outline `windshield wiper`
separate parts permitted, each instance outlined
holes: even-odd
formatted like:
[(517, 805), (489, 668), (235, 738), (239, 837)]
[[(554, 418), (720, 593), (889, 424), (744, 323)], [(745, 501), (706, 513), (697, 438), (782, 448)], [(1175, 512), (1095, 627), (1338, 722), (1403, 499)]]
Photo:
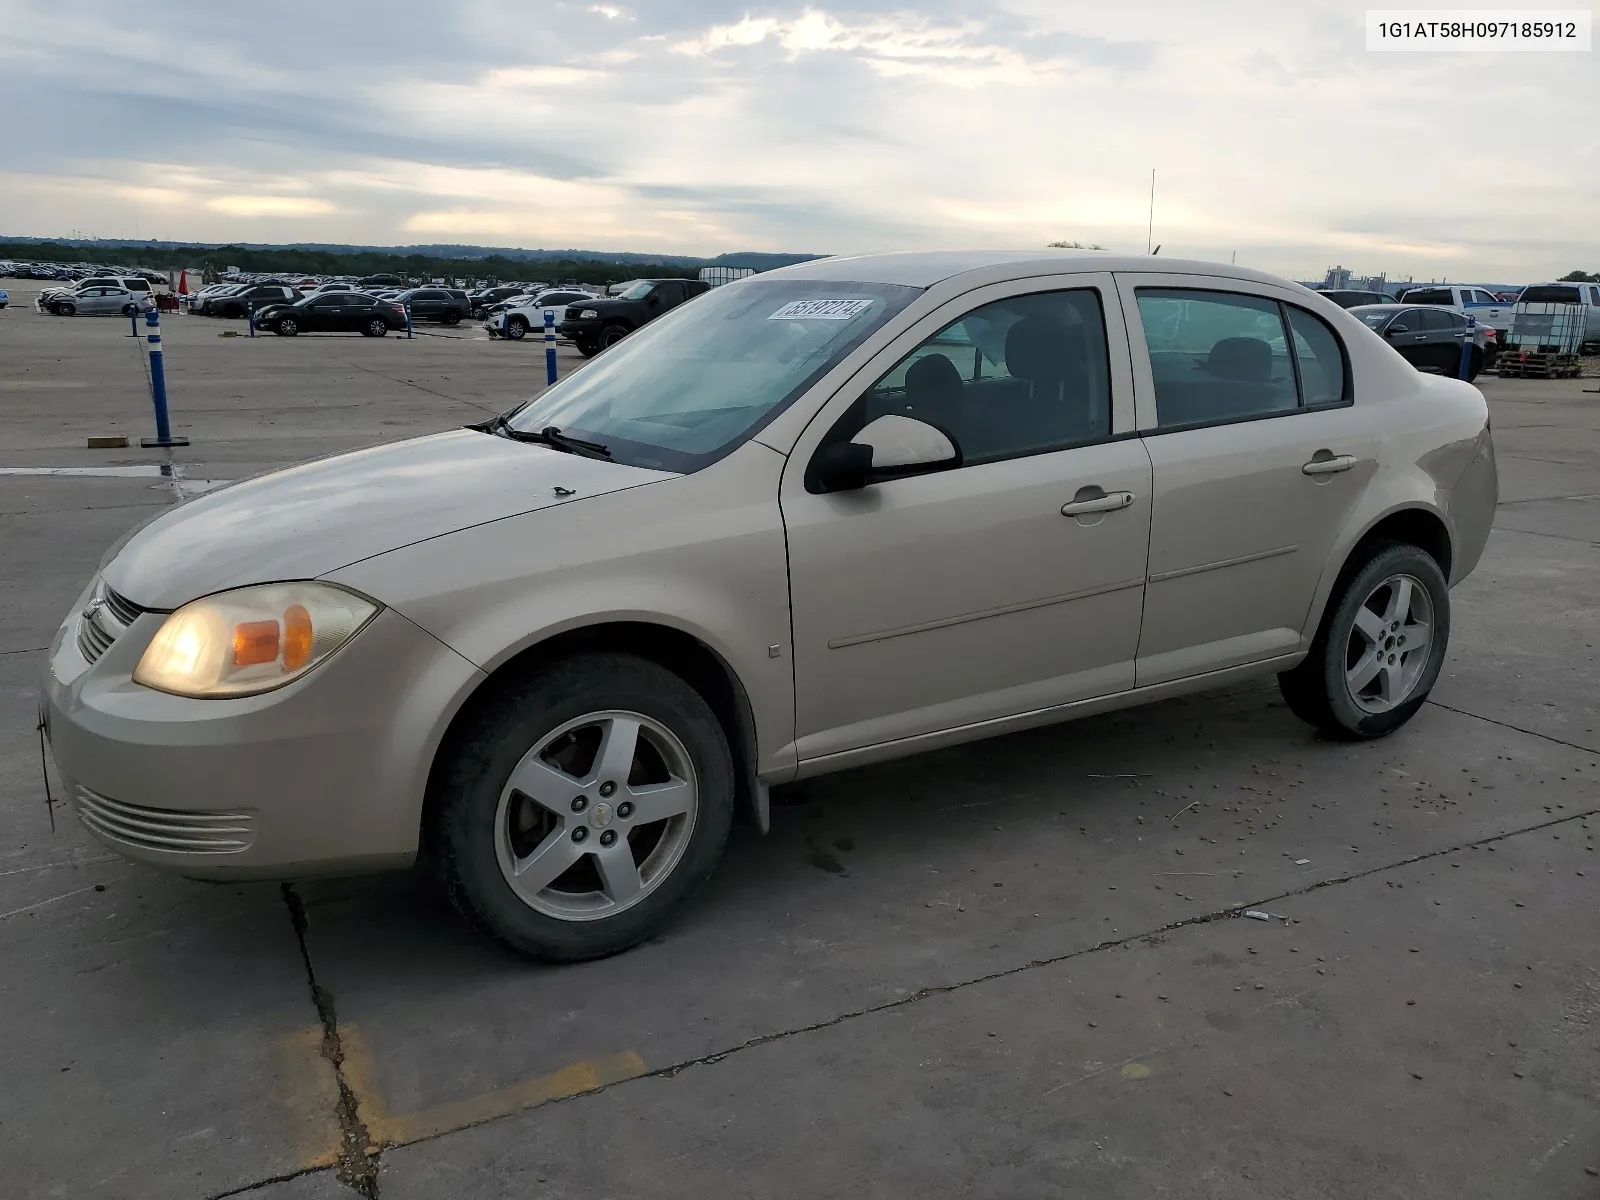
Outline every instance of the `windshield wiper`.
[(546, 445), (564, 452), (594, 455), (611, 458), (611, 449), (603, 444), (566, 435), (556, 426), (547, 426), (537, 431), (519, 429), (513, 426), (505, 415), (501, 414), (486, 424), (475, 427), (514, 441)]

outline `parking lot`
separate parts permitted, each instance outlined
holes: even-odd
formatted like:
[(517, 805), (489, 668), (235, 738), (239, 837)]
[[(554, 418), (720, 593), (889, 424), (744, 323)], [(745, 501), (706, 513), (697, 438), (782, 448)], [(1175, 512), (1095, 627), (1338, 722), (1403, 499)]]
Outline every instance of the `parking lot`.
[[(1455, 593), (1451, 652), (1429, 705), (1392, 739), (1356, 745), (1321, 740), (1289, 713), (1269, 681), (777, 788), (770, 836), (739, 827), (714, 881), (666, 934), (623, 956), (574, 967), (531, 966), (473, 934), (420, 876), (223, 886), (182, 881), (122, 861), (46, 801), (34, 695), (43, 647), (105, 552), (128, 528), (186, 495), (282, 465), (483, 419), (543, 385), (540, 343), (492, 343), (472, 325), (404, 337), (243, 337), (243, 323), (168, 315), (163, 322), (173, 427), (193, 444), (170, 454), (137, 448), (152, 426), (141, 348), (125, 320), (43, 317), (20, 281), (0, 322), (0, 808), (10, 833), (0, 854), (0, 1191), (15, 1196), (335, 1198), (993, 1195), (997, 1197), (1600, 1197), (1600, 662), (1600, 382), (1483, 379), (1500, 458), (1501, 508), (1483, 563)], [(86, 450), (88, 436), (129, 434), (131, 449)], [(563, 374), (584, 361), (563, 347)]]

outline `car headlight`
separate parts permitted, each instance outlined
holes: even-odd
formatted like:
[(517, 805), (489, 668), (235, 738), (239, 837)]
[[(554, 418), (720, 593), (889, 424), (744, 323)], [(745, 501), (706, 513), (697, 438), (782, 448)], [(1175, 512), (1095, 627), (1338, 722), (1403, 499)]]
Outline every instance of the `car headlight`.
[(580, 319), (595, 319), (599, 315), (596, 309), (583, 309), (579, 314)]
[(251, 586), (195, 600), (171, 613), (146, 649), (133, 675), (135, 683), (183, 696), (211, 698), (249, 695), (281, 687), (316, 666), (352, 637), (379, 610), (372, 602), (335, 586), (307, 581)]

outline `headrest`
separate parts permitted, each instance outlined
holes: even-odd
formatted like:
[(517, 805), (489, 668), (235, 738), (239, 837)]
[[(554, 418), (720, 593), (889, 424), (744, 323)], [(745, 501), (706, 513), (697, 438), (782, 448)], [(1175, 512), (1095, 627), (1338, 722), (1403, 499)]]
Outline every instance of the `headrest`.
[(1040, 317), (1026, 317), (1015, 324), (1006, 332), (1005, 357), (1007, 369), (1011, 377), (1038, 381), (1062, 381), (1080, 370), (1086, 355), (1085, 335), (1082, 327)]
[(1272, 352), (1268, 343), (1260, 339), (1248, 337), (1233, 337), (1220, 340), (1214, 344), (1207, 358), (1206, 369), (1210, 374), (1226, 380), (1245, 382), (1266, 382), (1271, 378)]

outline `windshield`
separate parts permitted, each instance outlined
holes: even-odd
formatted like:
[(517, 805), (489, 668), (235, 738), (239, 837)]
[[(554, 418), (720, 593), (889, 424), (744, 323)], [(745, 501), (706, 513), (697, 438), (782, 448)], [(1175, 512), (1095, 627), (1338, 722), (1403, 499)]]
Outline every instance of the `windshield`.
[(708, 465), (744, 441), (916, 296), (921, 290), (907, 286), (778, 278), (729, 284), (684, 304), (624, 339), (586, 366), (515, 411), (509, 421), (516, 430), (535, 431), (554, 425), (566, 434), (604, 444), (618, 463), (685, 472)]
[(648, 296), (655, 288), (655, 284), (647, 281), (640, 281), (619, 293), (620, 298), (630, 300), (639, 300)]

